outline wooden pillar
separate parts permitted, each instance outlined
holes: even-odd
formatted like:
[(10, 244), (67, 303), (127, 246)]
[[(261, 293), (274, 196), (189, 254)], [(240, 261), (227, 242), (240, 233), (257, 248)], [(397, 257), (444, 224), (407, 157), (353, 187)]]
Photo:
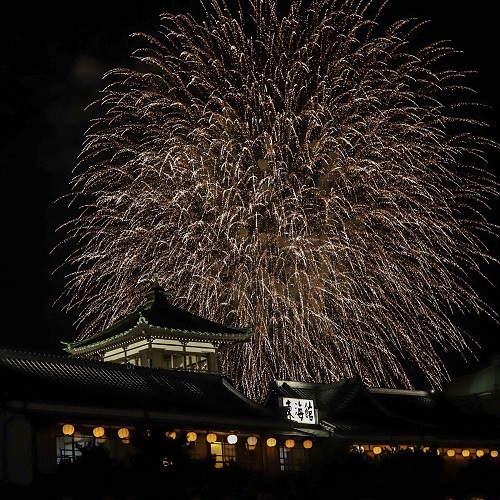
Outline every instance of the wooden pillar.
[(187, 370), (187, 365), (186, 348), (186, 344), (187, 343), (183, 342), (183, 369), (186, 370)]
[(207, 356), (207, 367), (209, 372), (219, 373), (220, 369), (219, 366), (218, 353), (216, 352), (214, 353), (208, 353)]

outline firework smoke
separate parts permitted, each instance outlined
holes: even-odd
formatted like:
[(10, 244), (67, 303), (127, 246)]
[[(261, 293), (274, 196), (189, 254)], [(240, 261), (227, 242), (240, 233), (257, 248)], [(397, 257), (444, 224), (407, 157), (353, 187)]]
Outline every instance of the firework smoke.
[(380, 12), (370, 0), (293, 0), (288, 11), (281, 13), (275, 0), (256, 0), (232, 10), (213, 0), (202, 23), (191, 16), (163, 14), (158, 35), (138, 34), (143, 44), (134, 55), (137, 62), (131, 69), (116, 69), (105, 75), (99, 117), (90, 123), (69, 193), (80, 210), (62, 229), (73, 251), (64, 264), (70, 269), (64, 294), (65, 309), (79, 309), (79, 339), (94, 335), (140, 305), (156, 271), (175, 304), (223, 324), (253, 328), (255, 340), (223, 354), (222, 367), (238, 388), (256, 401), (264, 397), (271, 379), (328, 382), (357, 375), (368, 385), (413, 387), (407, 368), (415, 365), (433, 387), (440, 387), (448, 375), (439, 353), (443, 350), (470, 351), (471, 341), (452, 320), (454, 313), (493, 314), (470, 285), (470, 274), (482, 276), (478, 261), (492, 262), (482, 237), (497, 230), (483, 215), (490, 199), (498, 194), (496, 180), (487, 171), (484, 151), (498, 145), (484, 136), (472, 92), (464, 83), (469, 73), (449, 66), (456, 52), (448, 42), (415, 43), (423, 24), (407, 19), (382, 27)]

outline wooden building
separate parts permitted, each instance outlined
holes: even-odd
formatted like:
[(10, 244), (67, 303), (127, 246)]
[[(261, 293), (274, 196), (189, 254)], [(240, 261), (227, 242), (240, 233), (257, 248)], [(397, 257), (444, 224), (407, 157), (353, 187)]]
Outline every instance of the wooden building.
[(93, 359), (118, 363), (130, 363), (134, 365), (158, 368), (180, 369), (190, 371), (200, 371), (219, 372), (218, 358), (220, 350), (237, 343), (249, 341), (254, 336), (250, 329), (228, 327), (198, 316), (175, 306), (169, 302), (167, 292), (156, 283), (146, 295), (144, 303), (139, 309), (128, 315), (109, 328), (87, 339), (66, 344), (65, 350), (73, 357)]
[[(219, 369), (218, 357), (220, 350), (235, 343), (251, 341), (252, 331), (232, 328), (209, 321), (172, 305), (162, 288), (156, 285), (147, 295), (143, 306), (111, 327), (89, 339), (65, 344), (61, 354), (19, 351), (6, 347), (0, 351), (0, 484), (29, 485), (39, 476), (55, 473), (63, 464), (76, 461), (86, 446), (103, 446), (116, 464), (127, 464), (150, 443), (165, 444), (176, 442), (195, 460), (213, 458), (215, 469), (236, 462), (245, 470), (266, 474), (299, 469), (320, 458), (327, 444), (335, 441), (358, 452), (375, 456), (385, 451), (404, 448), (426, 448), (443, 456), (451, 466), (486, 454), (496, 458), (500, 445), (500, 415), (491, 410), (499, 407), (498, 388), (481, 386), (483, 394), (479, 397), (465, 381), (443, 392), (402, 390), (367, 387), (357, 378), (325, 384), (275, 380), (271, 383), (266, 400), (260, 405), (240, 393)], [(163, 467), (171, 467), (170, 457), (165, 451)], [(496, 380), (490, 368), (487, 380)], [(486, 406), (479, 405), (477, 400), (488, 401)]]

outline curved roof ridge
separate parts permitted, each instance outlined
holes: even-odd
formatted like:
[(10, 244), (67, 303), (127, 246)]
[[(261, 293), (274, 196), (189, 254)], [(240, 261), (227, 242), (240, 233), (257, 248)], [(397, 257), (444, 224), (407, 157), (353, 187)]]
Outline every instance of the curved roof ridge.
[(160, 285), (156, 284), (146, 294), (145, 301), (141, 306), (125, 316), (109, 327), (87, 338), (65, 343), (67, 351), (95, 344), (99, 342), (104, 342), (112, 338), (123, 335), (142, 325), (160, 330), (168, 330), (172, 332), (225, 336), (229, 338), (233, 335), (238, 339), (247, 340), (254, 335), (250, 328), (230, 326), (224, 325), (198, 315), (171, 303), (167, 298), (167, 293)]

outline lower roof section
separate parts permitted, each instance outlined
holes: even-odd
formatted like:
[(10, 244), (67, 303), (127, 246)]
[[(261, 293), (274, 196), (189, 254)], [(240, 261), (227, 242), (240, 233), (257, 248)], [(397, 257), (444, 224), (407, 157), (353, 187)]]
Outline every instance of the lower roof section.
[(291, 428), (290, 423), (282, 418), (277, 418), (276, 413), (254, 402), (235, 389), (229, 380), (220, 374), (171, 370), (86, 360), (77, 358), (38, 353), (0, 349), (0, 395), (3, 405), (17, 411), (44, 413), (101, 414), (121, 416), (121, 418), (139, 419), (145, 416), (150, 419), (167, 420), (237, 424), (259, 427)]
[[(185, 426), (201, 426), (205, 428), (234, 429), (324, 437), (333, 436), (349, 439), (403, 438), (410, 440), (421, 438), (426, 442), (461, 439), (469, 439), (500, 442), (500, 416), (483, 412), (469, 413), (464, 411), (441, 392), (402, 390), (367, 387), (357, 378), (342, 380), (329, 384), (276, 380), (271, 383), (266, 400), (263, 404), (256, 403), (238, 391), (227, 378), (220, 374), (205, 372), (191, 372), (88, 360), (61, 355), (0, 349), (0, 407), (19, 413), (59, 416), (68, 415), (85, 418), (104, 416), (134, 422), (147, 420), (165, 424), (181, 422)], [(290, 402), (308, 408), (315, 416), (308, 421), (290, 420)]]
[(478, 440), (500, 440), (500, 416), (483, 412), (472, 413), (466, 412), (449, 400), (443, 392), (392, 389), (366, 387), (358, 377), (329, 384), (322, 384), (277, 380), (273, 381), (264, 405), (269, 408), (275, 407), (280, 400), (293, 399), (312, 401), (318, 415), (318, 422), (321, 427), (340, 438), (357, 439), (363, 437), (390, 439), (401, 438), (413, 440), (418, 436), (426, 441), (452, 440), (468, 438)]

